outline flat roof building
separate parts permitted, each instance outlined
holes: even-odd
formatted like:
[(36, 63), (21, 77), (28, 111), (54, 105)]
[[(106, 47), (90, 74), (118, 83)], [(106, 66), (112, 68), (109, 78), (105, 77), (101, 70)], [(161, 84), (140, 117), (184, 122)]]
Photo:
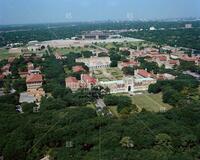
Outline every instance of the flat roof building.
[(110, 57), (91, 57), (89, 58), (80, 58), (76, 59), (76, 62), (80, 63), (84, 63), (89, 69), (90, 71), (103, 68), (107, 68), (110, 67), (111, 62)]

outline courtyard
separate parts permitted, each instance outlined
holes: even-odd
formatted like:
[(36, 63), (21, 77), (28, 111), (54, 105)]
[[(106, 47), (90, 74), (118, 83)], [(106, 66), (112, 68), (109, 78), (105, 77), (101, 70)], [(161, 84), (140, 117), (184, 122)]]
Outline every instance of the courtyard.
[(121, 80), (123, 77), (123, 73), (119, 68), (115, 67), (116, 68), (106, 68), (100, 69), (93, 71), (93, 76), (100, 81), (108, 81)]

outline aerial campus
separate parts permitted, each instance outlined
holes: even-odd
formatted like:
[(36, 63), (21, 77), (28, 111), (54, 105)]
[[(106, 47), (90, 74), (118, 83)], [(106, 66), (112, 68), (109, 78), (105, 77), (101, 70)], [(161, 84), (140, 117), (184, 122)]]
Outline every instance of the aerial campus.
[(0, 160), (103, 160), (180, 160), (200, 160), (200, 153), (200, 53), (200, 21), (198, 17), (193, 18), (181, 18), (157, 20), (138, 20), (79, 22), (20, 25), (0, 25), (0, 150)]

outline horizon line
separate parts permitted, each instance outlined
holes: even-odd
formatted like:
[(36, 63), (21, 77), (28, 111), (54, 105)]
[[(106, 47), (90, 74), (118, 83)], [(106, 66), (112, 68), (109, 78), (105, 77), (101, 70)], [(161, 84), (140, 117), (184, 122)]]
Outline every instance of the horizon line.
[(15, 23), (11, 24), (13, 23), (7, 24), (0, 24), (1, 28), (3, 26), (20, 26), (37, 25), (43, 25), (47, 24), (45, 25), (52, 24), (63, 24), (78, 23), (76, 24), (81, 23), (100, 23), (113, 22), (111, 23), (118, 22), (116, 23), (125, 22), (168, 22), (185, 21), (199, 21), (200, 19), (200, 17), (178, 17), (176, 18), (162, 18), (156, 19), (158, 18), (150, 19), (138, 19), (132, 20), (122, 19), (116, 20), (118, 19), (97, 20), (93, 20), (77, 21), (70, 21), (66, 22), (68, 21), (52, 22), (41, 22), (25, 23), (21, 23), (13, 24)]

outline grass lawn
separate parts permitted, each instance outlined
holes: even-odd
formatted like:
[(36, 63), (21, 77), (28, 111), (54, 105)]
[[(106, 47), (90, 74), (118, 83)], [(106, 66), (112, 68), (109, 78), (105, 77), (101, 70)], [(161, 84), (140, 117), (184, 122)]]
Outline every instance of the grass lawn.
[(103, 47), (107, 49), (115, 48), (116, 49), (119, 47), (128, 47), (128, 48), (140, 46), (146, 47), (154, 45), (152, 44), (154, 43), (144, 42), (123, 42), (121, 43), (117, 43), (117, 45), (114, 43), (99, 43), (96, 45)]
[(10, 57), (17, 57), (21, 54), (19, 53), (9, 53), (9, 50), (5, 49), (0, 49), (0, 60), (7, 59)]
[(69, 74), (73, 72), (66, 67), (64, 67), (64, 70), (66, 74)]
[(93, 74), (93, 76), (99, 80), (100, 81), (108, 81), (117, 80), (121, 80), (123, 77), (123, 73), (120, 69), (116, 67), (117, 68), (111, 68), (103, 69), (95, 70)]
[(108, 72), (114, 77), (118, 80), (121, 80), (123, 77), (123, 73), (120, 69), (116, 67), (117, 68), (114, 68), (108, 69)]
[[(132, 96), (133, 104), (136, 104), (140, 111), (143, 108), (147, 110), (148, 111), (155, 112), (159, 112), (166, 111), (172, 108), (173, 107), (169, 105), (162, 102), (162, 94), (152, 94), (144, 93), (146, 94)], [(112, 113), (115, 117), (120, 118), (121, 115), (119, 114), (117, 110), (117, 106), (109, 106), (109, 108)], [(127, 94), (117, 94), (118, 96), (122, 95), (127, 96)]]
[(63, 54), (66, 55), (70, 53), (71, 52), (77, 52), (75, 53), (79, 52), (86, 51), (93, 49), (90, 47), (83, 47), (85, 48), (81, 47), (74, 47), (70, 48), (59, 48), (54, 50), (54, 53), (58, 52)]
[(138, 95), (132, 96), (133, 102), (135, 104), (140, 108), (142, 109), (143, 108), (147, 110), (147, 111), (151, 111), (156, 112), (168, 110), (172, 108), (173, 107), (169, 105), (162, 102), (162, 94), (141, 94), (143, 95)]
[(109, 106), (109, 108), (112, 113), (115, 117), (120, 118), (120, 115), (117, 110), (117, 106)]
[(95, 104), (91, 103), (89, 105), (88, 103), (86, 107), (94, 109), (96, 109)]

